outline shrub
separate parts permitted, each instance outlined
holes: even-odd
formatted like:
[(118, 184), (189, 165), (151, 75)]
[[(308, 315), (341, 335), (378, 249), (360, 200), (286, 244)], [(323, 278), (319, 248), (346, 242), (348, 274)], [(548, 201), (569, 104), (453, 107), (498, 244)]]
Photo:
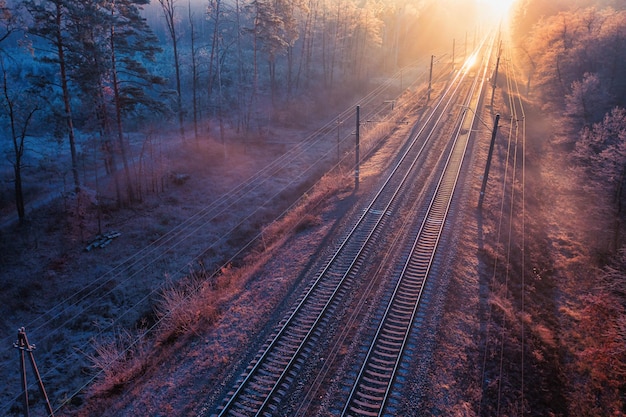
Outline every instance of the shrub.
[(93, 340), (95, 354), (87, 356), (96, 372), (96, 378), (100, 380), (100, 384), (97, 387), (97, 391), (102, 392), (118, 391), (121, 387), (144, 371), (145, 367), (145, 333), (134, 334), (126, 330), (122, 330), (110, 337), (102, 340)]

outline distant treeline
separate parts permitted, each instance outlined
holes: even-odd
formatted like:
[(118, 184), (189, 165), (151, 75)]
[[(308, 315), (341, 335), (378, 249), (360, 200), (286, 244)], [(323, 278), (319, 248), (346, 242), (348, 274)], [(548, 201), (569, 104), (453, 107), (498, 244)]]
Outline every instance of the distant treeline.
[(79, 156), (86, 145), (81, 138), (97, 141), (107, 173), (122, 172), (116, 183), (119, 203), (137, 200), (131, 177), (131, 158), (126, 134), (149, 125), (174, 128), (181, 140), (206, 136), (208, 120), (212, 120), (222, 136), (227, 127), (243, 132), (256, 132), (276, 120), (298, 123), (298, 119), (329, 107), (327, 103), (356, 94), (374, 77), (394, 72), (418, 58), (421, 52), (429, 55), (444, 45), (450, 49), (456, 35), (459, 44), (475, 38), (480, 16), (472, 2), (460, 7), (453, 0), (418, 2), (407, 0), (384, 1), (374, 0), (194, 0), (115, 0), (0, 0), (0, 63), (4, 82), (0, 110), (0, 122), (9, 134), (10, 159), (15, 175), (18, 214), (24, 216), (21, 180), (24, 153), (29, 151), (25, 138), (29, 136), (48, 136), (67, 143), (74, 188), (81, 188)]
[(515, 29), (516, 49), (521, 61), (525, 62), (528, 76), (528, 89), (530, 93), (541, 98), (544, 106), (555, 118), (559, 140), (571, 150), (574, 163), (586, 169), (590, 188), (603, 190), (615, 220), (613, 250), (621, 246), (621, 220), (626, 214), (624, 210), (626, 178), (626, 45), (626, 6), (623, 1), (594, 1), (586, 0), (553, 2), (549, 7), (542, 1), (526, 0), (519, 6)]

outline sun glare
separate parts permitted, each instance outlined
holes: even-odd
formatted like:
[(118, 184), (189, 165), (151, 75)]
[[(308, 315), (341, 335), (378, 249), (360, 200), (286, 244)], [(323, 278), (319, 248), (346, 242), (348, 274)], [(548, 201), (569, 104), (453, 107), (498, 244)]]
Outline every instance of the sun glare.
[(490, 14), (494, 16), (501, 17), (505, 16), (509, 11), (511, 7), (515, 2), (517, 0), (477, 0), (480, 7), (484, 8)]
[(477, 54), (475, 53), (471, 55), (470, 55), (465, 62), (463, 68), (467, 71), (471, 68), (473, 67), (477, 60)]

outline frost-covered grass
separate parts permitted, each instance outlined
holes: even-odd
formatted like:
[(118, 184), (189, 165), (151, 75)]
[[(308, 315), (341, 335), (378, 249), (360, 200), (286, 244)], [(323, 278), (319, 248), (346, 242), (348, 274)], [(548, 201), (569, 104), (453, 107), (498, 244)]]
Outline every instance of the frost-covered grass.
[[(186, 181), (178, 183), (168, 176), (152, 190), (145, 182), (142, 203), (122, 209), (116, 208), (114, 182), (95, 175), (86, 177), (88, 185), (85, 191), (99, 190), (100, 208), (77, 205), (76, 194), (54, 195), (49, 203), (37, 208), (29, 205), (29, 219), (25, 227), (10, 229), (0, 240), (0, 278), (7, 289), (1, 294), (2, 339), (7, 348), (0, 352), (3, 369), (8, 369), (0, 405), (19, 414), (19, 374), (9, 370), (15, 367), (15, 352), (10, 346), (15, 339), (14, 328), (25, 324), (31, 342), (39, 345), (36, 354), (50, 398), (55, 406), (68, 401), (73, 407), (84, 401), (85, 391), (95, 379), (99, 381), (92, 391), (96, 396), (127, 389), (138, 377), (154, 371), (152, 363), (172, 359), (165, 353), (222, 320), (232, 320), (223, 315), (225, 306), (234, 299), (255, 298), (249, 292), (250, 279), (265, 263), (274, 261), (274, 252), (291, 236), (306, 232), (320, 222), (315, 210), (330, 195), (350, 183), (352, 158), (311, 190), (311, 180), (326, 171), (323, 164), (306, 171), (319, 157), (330, 166), (335, 163), (335, 140), (319, 142), (302, 156), (282, 163), (280, 174), (248, 193), (244, 210), (255, 209), (255, 216), (234, 234), (226, 236), (225, 232), (237, 226), (237, 213), (223, 213), (209, 227), (198, 230), (177, 246), (169, 247), (155, 264), (148, 267), (138, 266), (126, 274), (107, 278), (107, 274), (131, 256), (157, 245), (181, 224), (291, 148), (302, 147), (302, 130), (273, 128), (271, 138), (229, 137), (226, 146), (205, 138), (199, 143), (170, 141), (172, 146), (158, 157), (162, 174), (175, 173), (188, 176)], [(243, 343), (249, 336), (234, 327), (218, 331), (228, 339), (229, 346), (217, 346), (211, 355), (216, 364), (228, 362), (237, 341)], [(273, 300), (287, 290), (291, 271), (283, 271), (281, 276), (262, 281), (256, 293)], [(85, 245), (99, 232), (99, 226), (105, 231), (117, 230), (122, 234), (105, 248), (84, 252)], [(389, 127), (363, 130), (362, 137), (362, 157), (375, 148)], [(259, 319), (260, 308), (249, 302), (228, 311), (236, 317)], [(152, 133), (134, 143), (165, 143), (166, 132)], [(249, 257), (237, 256), (235, 261), (223, 263), (262, 230), (252, 247), (245, 247)], [(73, 296), (86, 297), (83, 301), (58, 309), (61, 302)], [(34, 322), (40, 316), (49, 321), (39, 328)], [(295, 207), (290, 204), (303, 194), (304, 198)], [(206, 341), (208, 345), (220, 344), (219, 339)], [(58, 183), (45, 185), (55, 191)], [(306, 263), (308, 254), (296, 261)], [(282, 289), (278, 292), (271, 291), (272, 285)], [(202, 252), (201, 262), (193, 257)], [(286, 185), (291, 187), (274, 195)], [(30, 413), (38, 413), (36, 404)]]
[[(351, 177), (334, 174), (326, 176), (289, 211), (282, 217), (266, 226), (246, 257), (237, 266), (227, 264), (214, 274), (207, 271), (196, 271), (188, 276), (184, 283), (172, 284), (162, 291), (156, 306), (158, 323), (136, 348), (128, 350), (129, 341), (138, 337), (129, 337), (128, 333), (119, 334), (114, 340), (107, 340), (96, 347), (97, 354), (92, 358), (94, 366), (101, 370), (100, 379), (90, 388), (91, 398), (86, 409), (99, 409), (107, 404), (106, 397), (112, 395), (117, 396), (121, 387), (131, 383), (148, 369), (156, 373), (168, 372), (166, 363), (180, 350), (189, 351), (181, 347), (206, 339), (209, 344), (189, 360), (203, 362), (207, 354), (211, 359), (211, 366), (195, 363), (198, 367), (205, 366), (206, 378), (211, 379), (211, 368), (225, 366), (234, 350), (250, 342), (245, 327), (267, 317), (260, 312), (270, 310), (284, 289), (271, 295), (262, 295), (267, 290), (251, 291), (250, 287), (273, 285), (286, 288), (295, 277), (292, 270), (289, 279), (282, 279), (279, 273), (268, 282), (262, 273), (269, 262), (280, 257), (279, 252), (285, 250), (285, 243), (295, 236), (321, 224), (321, 220), (315, 213), (321, 211), (330, 197), (350, 187)], [(150, 389), (146, 388), (148, 381), (137, 384), (146, 393), (163, 389), (157, 377), (149, 381)], [(245, 326), (224, 326), (223, 322), (235, 319), (245, 322)], [(162, 409), (165, 405), (153, 398), (150, 406)], [(208, 336), (217, 332), (222, 333), (222, 337)], [(123, 400), (113, 408), (123, 407)], [(123, 415), (124, 411), (116, 411), (117, 415)]]
[[(25, 324), (30, 341), (39, 347), (35, 354), (52, 403), (57, 405), (75, 394), (77, 389), (92, 378), (94, 364), (116, 387), (142, 371), (141, 361), (146, 345), (140, 337), (135, 344), (128, 344), (128, 334), (139, 335), (151, 326), (155, 318), (171, 310), (173, 314), (165, 316), (158, 340), (164, 343), (190, 328), (197, 317), (176, 307), (193, 287), (171, 287), (170, 292), (157, 290), (167, 281), (167, 275), (199, 266), (185, 263), (205, 247), (220, 240), (223, 233), (233, 227), (233, 218), (200, 230), (177, 246), (170, 248), (164, 257), (150, 268), (107, 279), (107, 274), (131, 255), (170, 233), (181, 223), (211, 202), (212, 196), (219, 195), (248, 177), (261, 166), (276, 157), (275, 150), (262, 148), (236, 153), (234, 144), (227, 162), (215, 155), (222, 155), (222, 144), (216, 144), (214, 153), (207, 143), (199, 150), (194, 147), (181, 147), (169, 155), (171, 169), (189, 174), (191, 180), (184, 184), (166, 183), (157, 195), (146, 195), (142, 204), (120, 210), (105, 204), (99, 214), (93, 205), (85, 212), (78, 210), (73, 199), (56, 199), (40, 209), (31, 209), (27, 225), (6, 231), (0, 244), (1, 277), (4, 288), (2, 295), (2, 337), (6, 348), (0, 352), (3, 368), (7, 370), (0, 404), (19, 413), (19, 373), (10, 371), (17, 366), (15, 350), (10, 347), (16, 336), (14, 329)], [(234, 247), (246, 237), (231, 238), (232, 242), (216, 245), (204, 258), (209, 271), (219, 259), (228, 259)], [(84, 252), (87, 242), (97, 234), (99, 221), (104, 231), (116, 230), (122, 233), (105, 248)], [(277, 184), (270, 182), (248, 194), (260, 207)], [(208, 321), (217, 312), (211, 309), (212, 302), (202, 303), (196, 298), (202, 318)], [(57, 308), (53, 305), (75, 296), (86, 301)], [(217, 288), (234, 288), (235, 282), (227, 282), (223, 273), (217, 280)], [(278, 214), (267, 210), (259, 224)], [(35, 321), (40, 317), (47, 321), (40, 329)], [(161, 308), (155, 313), (152, 306), (163, 299)], [(119, 356), (121, 346), (129, 350)], [(120, 363), (113, 359), (114, 352), (118, 354)], [(35, 402), (39, 396), (35, 393), (32, 397)], [(38, 412), (36, 404), (31, 413)], [(101, 183), (102, 190), (108, 189)]]

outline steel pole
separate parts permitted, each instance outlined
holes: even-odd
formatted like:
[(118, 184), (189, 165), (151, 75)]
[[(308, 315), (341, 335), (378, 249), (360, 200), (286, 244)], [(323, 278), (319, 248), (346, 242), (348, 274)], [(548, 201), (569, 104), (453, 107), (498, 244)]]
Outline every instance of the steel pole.
[(480, 193), (478, 205), (481, 209), (488, 178), (492, 156), (497, 132), (498, 124), (500, 118), (500, 114), (496, 114), (495, 120), (493, 129), (489, 148), (488, 153), (486, 165), (481, 188)]
[(360, 144), (360, 106), (357, 105), (356, 110), (356, 130), (355, 153), (355, 189), (358, 189), (359, 185), (359, 178), (360, 156), (360, 148), (359, 150)]

